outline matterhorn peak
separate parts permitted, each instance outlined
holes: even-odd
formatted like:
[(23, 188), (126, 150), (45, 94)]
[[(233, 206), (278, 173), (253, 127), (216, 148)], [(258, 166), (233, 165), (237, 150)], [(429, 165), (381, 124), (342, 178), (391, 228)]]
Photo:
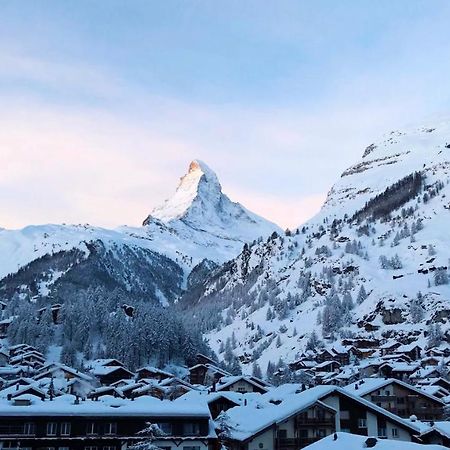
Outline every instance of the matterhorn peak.
[(268, 235), (275, 230), (279, 230), (277, 226), (254, 214), (238, 203), (232, 202), (223, 192), (216, 173), (200, 160), (193, 160), (189, 165), (188, 172), (182, 177), (174, 194), (161, 205), (153, 209), (149, 216), (145, 220), (143, 225), (149, 225), (155, 220), (173, 226), (181, 224), (195, 230), (221, 236), (225, 236), (229, 239), (246, 242), (260, 236)]
[(221, 194), (221, 187), (218, 179), (215, 173), (203, 162), (196, 159), (190, 163), (187, 173), (181, 178), (174, 195), (168, 199), (161, 205), (153, 209), (148, 218), (144, 222), (145, 226), (151, 218), (157, 219), (165, 223), (185, 217), (194, 201), (201, 196), (212, 196), (218, 199)]

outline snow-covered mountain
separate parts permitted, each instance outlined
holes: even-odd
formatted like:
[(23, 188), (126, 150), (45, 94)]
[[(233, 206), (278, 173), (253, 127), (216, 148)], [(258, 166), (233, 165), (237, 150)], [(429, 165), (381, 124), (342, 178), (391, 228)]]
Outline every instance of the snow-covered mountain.
[(302, 352), (311, 333), (317, 331), (325, 341), (352, 336), (386, 338), (394, 335), (404, 342), (425, 339), (428, 323), (439, 322), (450, 339), (450, 286), (447, 281), (450, 252), (450, 122), (444, 122), (433, 126), (393, 132), (366, 148), (360, 161), (345, 171), (330, 191), (320, 212), (297, 230), (246, 247), (238, 257), (216, 270), (200, 289), (186, 293), (181, 303), (189, 306), (205, 329), (211, 346), (222, 357), (226, 357), (230, 348), (245, 364), (256, 360), (264, 370), (269, 361), (275, 362), (281, 357), (287, 362), (293, 361)]
[(244, 244), (279, 229), (276, 225), (250, 212), (238, 203), (234, 203), (223, 193), (216, 174), (201, 161), (193, 161), (189, 167), (189, 172), (182, 179), (173, 197), (157, 208), (146, 218), (142, 227), (125, 226), (112, 230), (86, 225), (49, 225), (29, 226), (20, 230), (0, 229), (0, 297), (7, 299), (17, 292), (35, 297), (48, 295), (57, 287), (68, 283), (75, 288), (99, 284), (112, 289), (118, 287), (131, 291), (144, 293), (163, 303), (176, 299), (187, 286), (193, 284), (189, 277), (192, 271), (194, 279), (198, 279), (204, 268), (210, 269), (236, 256), (241, 251)]

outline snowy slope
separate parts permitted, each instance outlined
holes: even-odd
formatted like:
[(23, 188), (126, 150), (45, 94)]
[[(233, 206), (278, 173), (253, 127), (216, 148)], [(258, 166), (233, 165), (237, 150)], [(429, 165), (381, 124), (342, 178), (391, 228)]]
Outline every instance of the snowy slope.
[[(122, 227), (112, 230), (86, 225), (49, 225), (29, 226), (20, 230), (12, 230), (0, 229), (0, 280), (39, 259), (76, 249), (80, 251), (77, 261), (89, 257), (91, 243), (101, 243), (104, 253), (119, 259), (123, 256), (123, 252), (136, 253), (136, 258), (148, 259), (147, 263), (151, 265), (151, 259), (161, 256), (168, 259), (179, 267), (181, 271), (180, 288), (187, 286), (187, 278), (192, 269), (205, 259), (220, 264), (236, 256), (241, 250), (244, 243), (267, 235), (280, 228), (248, 211), (237, 203), (233, 203), (222, 193), (220, 184), (215, 173), (203, 163), (194, 160), (190, 166), (188, 174), (184, 176), (174, 196), (161, 207), (155, 209), (142, 227)], [(49, 265), (46, 270), (56, 272), (53, 278), (46, 277), (48, 285), (65, 275), (51, 266), (52, 262), (50, 257)], [(43, 286), (42, 292), (49, 291), (48, 286)], [(162, 294), (161, 302), (169, 300)], [(65, 269), (70, 271), (72, 263)]]
[[(450, 226), (450, 123), (444, 122), (433, 126), (421, 127), (404, 132), (392, 132), (366, 149), (361, 160), (346, 171), (332, 188), (320, 212), (289, 236), (282, 236), (255, 245), (214, 273), (197, 297), (186, 295), (185, 302), (198, 305), (197, 316), (202, 314), (211, 347), (220, 354), (229, 340), (235, 341), (234, 351), (246, 364), (257, 360), (264, 370), (269, 360), (275, 362), (281, 357), (287, 362), (293, 361), (304, 348), (309, 335), (315, 330), (322, 334), (323, 325), (320, 321), (328, 299), (337, 295), (340, 302), (350, 295), (355, 306), (344, 319), (345, 324), (331, 336), (327, 331), (322, 336), (330, 342), (344, 333), (383, 339), (393, 334), (408, 342), (415, 338), (423, 342), (427, 322), (440, 322), (445, 333), (450, 316), (450, 285), (435, 283), (436, 274), (445, 281), (448, 271), (450, 248), (449, 232)], [(411, 302), (420, 291), (422, 295), (423, 318), (413, 320), (410, 309)], [(402, 203), (391, 211), (388, 217), (371, 215), (375, 208), (389, 209), (392, 199)], [(415, 191), (407, 177), (419, 172), (419, 191)], [(222, 320), (217, 322), (206, 318), (211, 310), (221, 311)], [(361, 295), (361, 304), (356, 303), (362, 285), (368, 296)], [(244, 370), (252, 370), (249, 363)], [(381, 264), (380, 258), (389, 262)]]

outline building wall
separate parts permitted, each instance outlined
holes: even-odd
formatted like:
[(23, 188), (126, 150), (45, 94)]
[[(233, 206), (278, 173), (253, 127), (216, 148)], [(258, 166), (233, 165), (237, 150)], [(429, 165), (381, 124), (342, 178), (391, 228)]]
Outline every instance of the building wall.
[(265, 432), (259, 435), (250, 441), (248, 443), (248, 450), (274, 450), (274, 429), (270, 429)]
[(254, 386), (250, 383), (244, 380), (241, 380), (234, 383), (227, 388), (226, 389), (230, 391), (239, 392), (253, 392), (255, 391)]

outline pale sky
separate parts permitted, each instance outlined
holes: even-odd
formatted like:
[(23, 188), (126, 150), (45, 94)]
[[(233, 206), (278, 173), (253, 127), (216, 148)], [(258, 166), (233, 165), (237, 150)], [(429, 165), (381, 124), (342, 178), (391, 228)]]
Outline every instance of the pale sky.
[(158, 1), (146, 0), (2, 0), (0, 10), (0, 227), (16, 228), (39, 223), (89, 223), (100, 226), (139, 225), (153, 207), (172, 194), (192, 159), (200, 158), (216, 171), (226, 193), (234, 200), (285, 227), (295, 227), (317, 212), (332, 183), (361, 156), (365, 147), (387, 131), (449, 113), (450, 87), (450, 2), (446, 0), (328, 0), (290, 1), (210, 0)]

